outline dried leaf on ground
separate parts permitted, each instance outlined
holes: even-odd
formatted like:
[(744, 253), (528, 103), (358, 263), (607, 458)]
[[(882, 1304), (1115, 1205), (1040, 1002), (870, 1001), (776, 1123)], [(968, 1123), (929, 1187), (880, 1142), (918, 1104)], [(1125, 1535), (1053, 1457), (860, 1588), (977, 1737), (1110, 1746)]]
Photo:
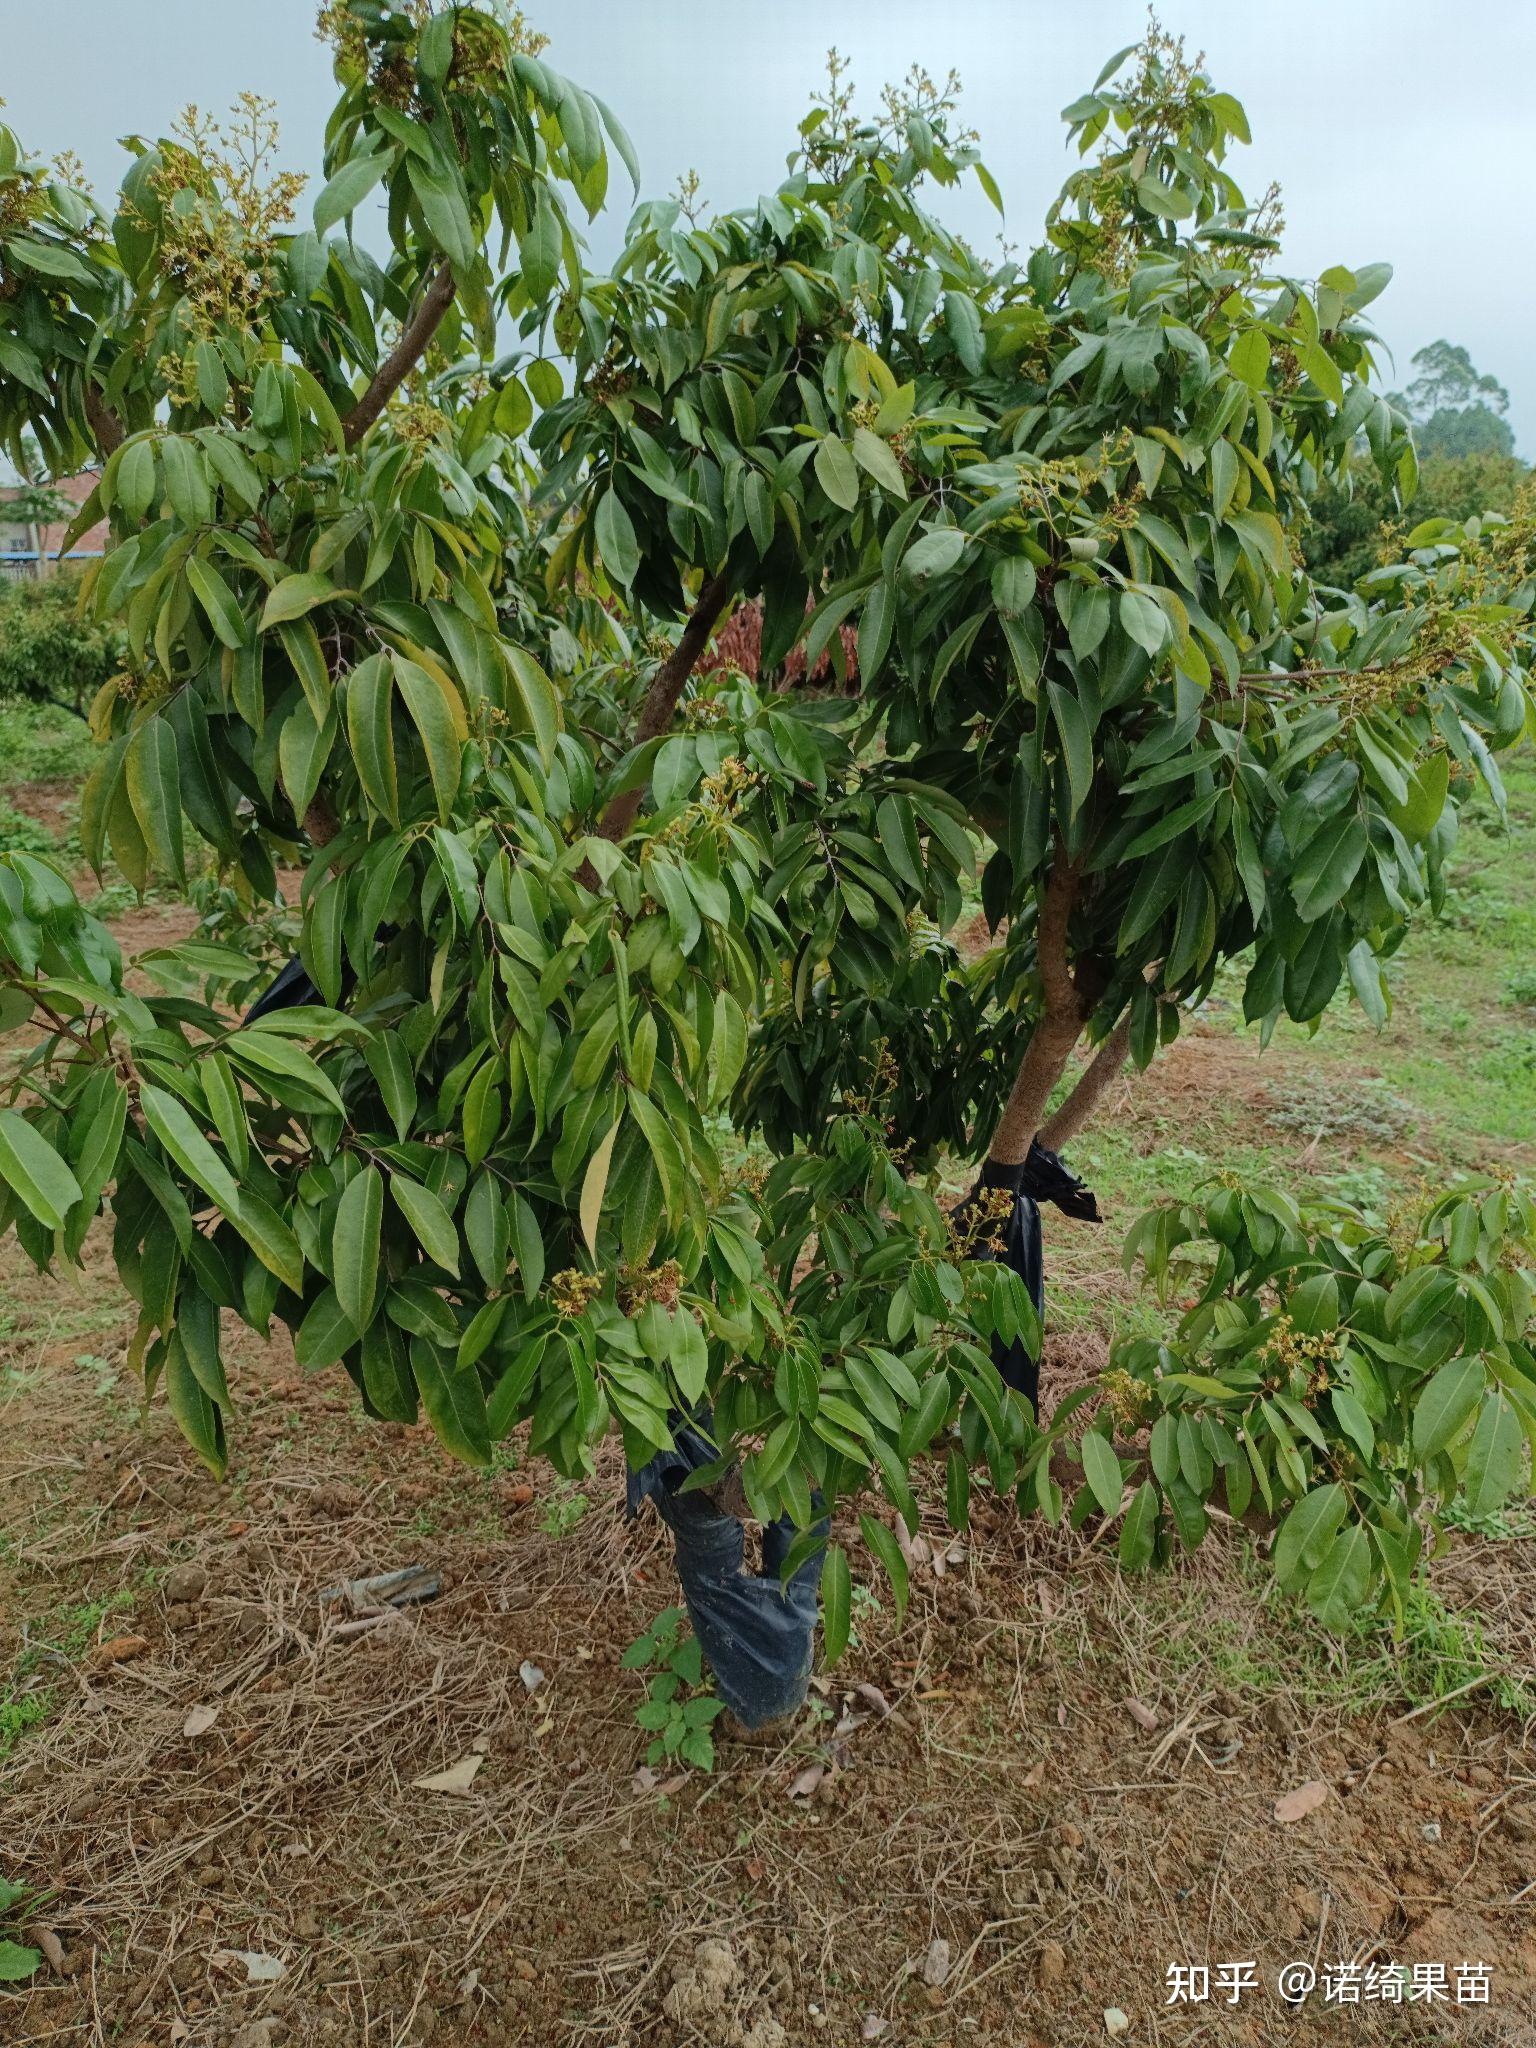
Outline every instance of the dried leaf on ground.
[(43, 1954), (54, 1974), (65, 1975), (65, 1952), (57, 1935), (51, 1928), (44, 1926), (34, 1926), (28, 1930), (29, 1938)]
[(182, 1732), (184, 1737), (194, 1739), (204, 1734), (216, 1724), (221, 1710), (217, 1704), (199, 1703), (190, 1708), (183, 1722)]
[(147, 1639), (139, 1635), (125, 1634), (98, 1644), (91, 1654), (89, 1661), (93, 1670), (102, 1671), (142, 1655), (149, 1647)]
[(933, 1937), (923, 1962), (921, 1973), (923, 1982), (931, 1988), (942, 1987), (949, 1977), (951, 1964), (951, 1951), (949, 1942), (944, 1937)]
[(215, 1964), (226, 1968), (236, 1964), (244, 1966), (247, 1981), (251, 1983), (270, 1983), (282, 1978), (287, 1964), (280, 1958), (264, 1952), (235, 1950), (218, 1950), (212, 1959)]
[(468, 1793), (485, 1760), (482, 1753), (471, 1753), (443, 1771), (423, 1776), (413, 1781), (414, 1788), (461, 1796)]
[(1158, 1728), (1160, 1718), (1157, 1713), (1138, 1699), (1131, 1697), (1125, 1701), (1126, 1712), (1144, 1730), (1150, 1732)]
[(1305, 1817), (1323, 1805), (1330, 1796), (1330, 1788), (1326, 1782), (1314, 1779), (1283, 1795), (1274, 1806), (1274, 1818), (1283, 1824), (1291, 1824)]

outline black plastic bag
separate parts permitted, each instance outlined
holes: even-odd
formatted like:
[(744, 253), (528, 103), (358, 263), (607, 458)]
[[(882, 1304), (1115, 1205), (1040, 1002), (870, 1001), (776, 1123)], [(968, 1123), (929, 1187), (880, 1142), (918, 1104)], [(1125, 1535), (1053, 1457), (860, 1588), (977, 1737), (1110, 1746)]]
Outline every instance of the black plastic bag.
[[(1101, 1220), (1094, 1195), (1067, 1169), (1056, 1153), (1035, 1140), (1025, 1161), (1011, 1164), (987, 1160), (971, 1193), (959, 1207), (962, 1214), (984, 1190), (1010, 1189), (1015, 1199), (1002, 1227), (1000, 1257), (1024, 1280), (1039, 1316), (1044, 1316), (1044, 1280), (1040, 1204), (1050, 1201), (1071, 1217), (1096, 1223)], [(1019, 1338), (1010, 1343), (993, 1338), (993, 1361), (1006, 1384), (1023, 1395), (1038, 1418), (1039, 1360)]]
[[(673, 1418), (675, 1446), (628, 1475), (628, 1507), (633, 1515), (649, 1497), (673, 1533), (678, 1572), (692, 1625), (723, 1701), (746, 1727), (754, 1729), (794, 1712), (807, 1697), (824, 1549), (820, 1547), (783, 1583), (779, 1575), (797, 1531), (787, 1516), (763, 1528), (761, 1573), (745, 1569), (745, 1525), (701, 1488), (681, 1490), (689, 1475), (718, 1461), (720, 1451), (694, 1424)], [(816, 1533), (826, 1536), (824, 1520)]]

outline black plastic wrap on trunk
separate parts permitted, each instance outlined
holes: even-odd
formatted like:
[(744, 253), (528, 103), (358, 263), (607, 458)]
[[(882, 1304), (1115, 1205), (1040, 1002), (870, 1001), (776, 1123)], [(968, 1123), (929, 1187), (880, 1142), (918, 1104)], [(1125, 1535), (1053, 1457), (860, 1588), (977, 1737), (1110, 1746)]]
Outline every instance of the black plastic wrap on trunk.
[[(1094, 1194), (1066, 1168), (1058, 1155), (1035, 1140), (1025, 1161), (1014, 1163), (986, 1161), (974, 1189), (961, 1206), (962, 1210), (983, 1190), (1010, 1189), (1015, 1197), (1002, 1234), (1001, 1258), (1024, 1280), (1041, 1321), (1044, 1315), (1044, 1279), (1040, 1205), (1049, 1201), (1073, 1218), (1097, 1223), (1101, 1220)], [(1040, 1360), (1019, 1338), (1010, 1343), (993, 1338), (993, 1360), (1004, 1381), (1027, 1399), (1038, 1417)]]

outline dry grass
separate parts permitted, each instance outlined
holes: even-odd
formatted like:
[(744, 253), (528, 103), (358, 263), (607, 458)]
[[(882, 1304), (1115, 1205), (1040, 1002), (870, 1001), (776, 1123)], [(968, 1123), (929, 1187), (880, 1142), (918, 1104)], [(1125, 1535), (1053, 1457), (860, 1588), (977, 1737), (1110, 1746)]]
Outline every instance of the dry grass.
[[(6, 1866), (56, 1895), (46, 1911), (71, 1975), (48, 1975), (3, 2011), (7, 2046), (161, 2044), (613, 2044), (855, 2042), (873, 2014), (897, 2044), (1091, 2041), (1111, 2004), (1132, 2013), (1138, 2040), (1167, 2043), (1308, 2040), (1269, 1990), (1241, 2031), (1215, 2009), (1170, 2015), (1161, 2003), (1168, 1961), (1429, 1954), (1447, 1939), (1481, 1944), (1499, 1964), (1503, 2015), (1530, 2009), (1529, 1852), (1504, 1826), (1531, 1783), (1512, 1722), (1469, 1709), (1392, 1728), (1386, 1701), (1360, 1702), (1314, 1643), (1303, 1663), (1228, 1532), (1166, 1581), (1123, 1582), (1090, 1537), (1048, 1531), (983, 1502), (969, 1550), (920, 1578), (903, 1627), (861, 1608), (862, 1641), (781, 1745), (724, 1745), (717, 1776), (638, 1792), (637, 1682), (616, 1668), (619, 1651), (676, 1589), (653, 1525), (622, 1522), (618, 1464), (605, 1465), (571, 1534), (545, 1533), (561, 1495), (525, 1500), (530, 1475), (451, 1473), (417, 1432), (362, 1430), (319, 1383), (296, 1384), (282, 1357), (250, 1355), (242, 1367), (249, 1456), (232, 1496), (192, 1473), (167, 1427), (112, 1411), (82, 1458), (77, 1393), (57, 1367), (25, 1394), (28, 1435), (6, 1434), (12, 1649), (86, 1598), (112, 1600), (95, 1633), (144, 1635), (143, 1654), (97, 1671), (88, 1643), (35, 1670), (53, 1699), (49, 1720), (18, 1745), (4, 1782)], [(318, 1600), (337, 1580), (419, 1559), (445, 1574), (436, 1602), (374, 1620)], [(1359, 2010), (1353, 2040), (1449, 2039), (1417, 2014)], [(1335, 1789), (1322, 1813), (1284, 1830), (1271, 1817), (1278, 1793), (1315, 1776)], [(486, 1759), (467, 1798), (420, 1791), (412, 1781), (478, 1751)], [(896, 1711), (844, 1728), (845, 1687), (878, 1684)], [(730, 1943), (731, 1982), (711, 1987), (693, 1969), (705, 1937)], [(247, 1985), (241, 1951), (282, 1960), (275, 1985)], [(930, 1990), (920, 1969), (936, 1939), (949, 1943), (949, 1977)], [(810, 1798), (791, 1791), (810, 1762), (824, 1770)], [(527, 1658), (549, 1675), (531, 1695), (518, 1672)], [(932, 1505), (927, 1529), (941, 1561), (949, 1540)], [(212, 1707), (217, 1720), (189, 1737), (188, 1712)]]

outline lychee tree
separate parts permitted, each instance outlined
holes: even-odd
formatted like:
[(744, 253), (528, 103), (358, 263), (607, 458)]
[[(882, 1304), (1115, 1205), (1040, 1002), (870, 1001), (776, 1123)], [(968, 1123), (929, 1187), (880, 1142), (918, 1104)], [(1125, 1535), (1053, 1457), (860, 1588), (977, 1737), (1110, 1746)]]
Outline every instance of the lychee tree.
[[(1409, 479), (1412, 444), (1370, 381), (1376, 266), (1302, 282), (1275, 273), (1274, 203), (1249, 208), (1225, 166), (1243, 111), (1156, 37), (1067, 112), (1084, 157), (1028, 263), (985, 260), (928, 212), (923, 188), (988, 177), (944, 87), (916, 75), (863, 122), (839, 76), (805, 122), (787, 180), (753, 209), (696, 220), (677, 201), (641, 204), (609, 274), (588, 269), (570, 208), (600, 208), (624, 132), (499, 8), (339, 0), (324, 10), (340, 91), (309, 226), (297, 227), (260, 102), (135, 152), (112, 217), (0, 129), (0, 434), (35, 433), (52, 472), (102, 462), (81, 520), (112, 523), (86, 602), (125, 631), (129, 657), (92, 708), (103, 756), (81, 806), (85, 850), (143, 885), (209, 863), (254, 916), (298, 868), (298, 950), (315, 1000), (238, 1017), (251, 957), (206, 933), (146, 964), (157, 991), (129, 989), (115, 943), (50, 861), (0, 860), (1, 1017), (29, 1034), (0, 1126), (6, 1219), (38, 1265), (75, 1261), (99, 1213), (140, 1316), (130, 1355), (216, 1471), (231, 1410), (221, 1319), (288, 1325), (305, 1368), (344, 1367), (375, 1415), (428, 1418), (451, 1451), (478, 1463), (519, 1423), (563, 1472), (585, 1472), (611, 1428), (639, 1463), (703, 1402), (756, 1512), (813, 1525), (812, 1498), (862, 1497), (864, 1535), (902, 1594), (906, 1567), (874, 1494), (915, 1525), (912, 1461), (944, 1444), (952, 1514), (963, 1518), (971, 1469), (1059, 1514), (1054, 1443), (993, 1370), (990, 1343), (1039, 1335), (1021, 1281), (940, 1210), (928, 1168), (940, 1150), (1011, 1161), (1075, 1128), (1127, 1051), (1144, 1065), (1225, 963), (1249, 955), (1247, 1014), (1315, 1020), (1344, 981), (1380, 1017), (1384, 960), (1440, 883), (1460, 788), (1528, 725), (1529, 520), (1410, 536), (1403, 564), (1332, 606), (1296, 566), (1306, 501), (1364, 435), (1383, 472)], [(759, 677), (699, 668), (715, 626), (743, 602), (762, 607)], [(974, 873), (995, 942), (973, 961), (951, 943)], [(829, 1648), (847, 1637), (848, 1566), (834, 1549), (825, 1575)], [(1081, 1504), (1119, 1510), (1097, 1425)], [(1085, 1036), (1101, 1049), (1053, 1117), (1048, 1103)], [(366, 255), (350, 223), (381, 200), (387, 258)], [(833, 684), (774, 687), (796, 645)]]

